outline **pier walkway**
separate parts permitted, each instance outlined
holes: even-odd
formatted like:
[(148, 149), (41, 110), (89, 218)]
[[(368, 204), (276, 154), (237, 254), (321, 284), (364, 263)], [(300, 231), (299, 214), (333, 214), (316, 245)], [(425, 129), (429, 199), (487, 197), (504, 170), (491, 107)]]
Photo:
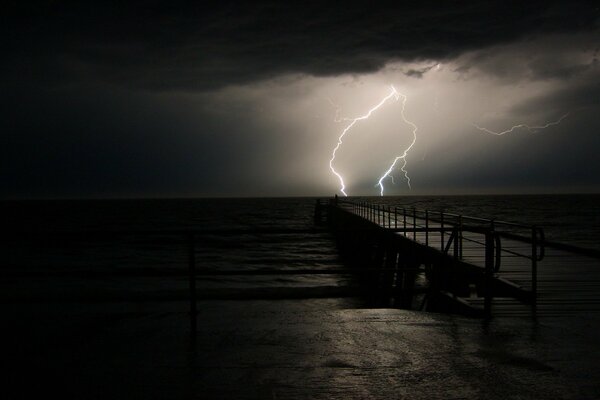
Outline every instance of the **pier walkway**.
[[(524, 316), (537, 317), (586, 313), (600, 313), (600, 251), (579, 248), (568, 245), (546, 241), (541, 227), (460, 215), (445, 212), (386, 206), (335, 198), (328, 211), (333, 229), (348, 240), (347, 230), (357, 232), (374, 229), (387, 235), (387, 239), (378, 239), (378, 248), (367, 261), (371, 267), (395, 269), (396, 278), (402, 269), (402, 258), (415, 257), (412, 267), (417, 272), (416, 281), (421, 274), (429, 280), (428, 296), (441, 294), (454, 305), (451, 310), (490, 316)], [(398, 290), (398, 279), (390, 278), (388, 290)], [(421, 303), (426, 306), (427, 298)]]

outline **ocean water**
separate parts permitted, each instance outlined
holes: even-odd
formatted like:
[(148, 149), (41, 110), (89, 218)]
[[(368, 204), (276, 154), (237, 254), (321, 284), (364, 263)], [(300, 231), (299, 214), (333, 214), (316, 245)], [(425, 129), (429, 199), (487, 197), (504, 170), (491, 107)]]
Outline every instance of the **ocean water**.
[[(198, 269), (340, 268), (334, 241), (327, 232), (313, 233), (301, 231), (313, 228), (314, 197), (278, 199), (133, 200), (0, 202), (0, 218), (3, 228), (0, 243), (0, 296), (5, 323), (2, 353), (9, 368), (4, 392), (14, 390), (21, 397), (37, 387), (61, 393), (62, 398), (188, 398), (196, 395), (221, 398), (324, 398), (340, 396), (393, 398), (404, 392), (406, 397), (416, 397), (571, 398), (598, 398), (597, 339), (600, 313), (583, 312), (560, 319), (494, 319), (484, 323), (459, 317), (392, 310), (356, 310), (366, 305), (358, 298), (336, 297), (284, 300), (198, 301), (197, 347), (190, 351), (186, 272), (188, 252), (185, 236), (164, 230), (244, 230), (245, 234), (203, 235), (195, 243)], [(423, 197), (369, 198), (373, 202), (395, 206), (415, 207), (541, 225), (549, 238), (598, 249), (598, 196), (488, 196), (482, 197)], [(199, 293), (223, 287), (231, 293), (251, 288), (328, 288), (353, 286), (352, 278), (342, 275), (312, 276), (215, 277), (198, 281)], [(296, 233), (259, 235), (259, 228), (296, 228)], [(582, 295), (590, 293), (584, 281)], [(480, 391), (489, 386), (501, 389)]]
[[(196, 242), (197, 268), (216, 270), (250, 269), (339, 268), (344, 265), (337, 255), (333, 238), (326, 232), (316, 233), (302, 232), (314, 228), (313, 215), (315, 198), (251, 198), (247, 199), (183, 199), (9, 201), (0, 203), (0, 216), (3, 226), (0, 267), (0, 273), (6, 277), (4, 290), (15, 295), (38, 292), (59, 296), (65, 293), (74, 293), (86, 296), (98, 296), (148, 293), (175, 298), (187, 291), (186, 271), (189, 253), (185, 236), (172, 231), (191, 229), (196, 230), (244, 230), (240, 233), (201, 235)], [(600, 250), (600, 195), (536, 195), (532, 196), (419, 196), (355, 198), (392, 206), (434, 210), (540, 226), (544, 228), (546, 239)], [(325, 287), (330, 288), (352, 286), (352, 277), (332, 275), (309, 275), (305, 276), (235, 276), (204, 278), (199, 283), (201, 288)], [(263, 228), (288, 228), (298, 230), (292, 234), (257, 234)]]

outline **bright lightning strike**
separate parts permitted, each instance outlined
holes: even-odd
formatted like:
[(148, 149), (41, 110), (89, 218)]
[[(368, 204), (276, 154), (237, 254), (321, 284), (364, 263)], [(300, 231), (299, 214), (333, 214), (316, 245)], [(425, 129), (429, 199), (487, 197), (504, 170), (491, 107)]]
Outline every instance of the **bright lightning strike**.
[(333, 165), (337, 153), (343, 142), (343, 138), (354, 125), (359, 121), (366, 120), (378, 109), (390, 100), (397, 101), (402, 99), (401, 115), (404, 122), (412, 126), (413, 139), (410, 145), (404, 151), (401, 155), (396, 157), (390, 166), (386, 171), (383, 176), (380, 177), (376, 186), (380, 186), (380, 195), (383, 196), (384, 190), (383, 182), (385, 178), (390, 177), (393, 183), (393, 177), (391, 174), (399, 160), (403, 160), (400, 169), (403, 173), (407, 181), (409, 188), (411, 188), (410, 181), (407, 170), (405, 168), (407, 163), (406, 158), (407, 154), (414, 145), (416, 141), (417, 126), (413, 123), (406, 119), (404, 112), (407, 99), (405, 95), (399, 93), (392, 85), (391, 90), (389, 94), (380, 101), (377, 105), (372, 108), (365, 115), (353, 119), (345, 118), (339, 119), (339, 107), (330, 100), (329, 101), (336, 109), (336, 122), (345, 121), (350, 121), (338, 138), (338, 141), (332, 152), (332, 156), (329, 163), (330, 170), (338, 179), (340, 183), (340, 190), (343, 195), (347, 196), (344, 180), (340, 173), (336, 171)]
[[(388, 101), (392, 99), (399, 100), (400, 95), (392, 85), (390, 94), (385, 97), (375, 106), (368, 111), (365, 115), (352, 119), (347, 119), (351, 121), (343, 130), (338, 139), (337, 145), (334, 148), (332, 152), (332, 156), (329, 162), (329, 166), (331, 171), (338, 179), (341, 185), (340, 190), (343, 195), (346, 196), (344, 179), (335, 169), (333, 165), (336, 157), (336, 154), (343, 142), (344, 137), (348, 132), (357, 122), (368, 119), (374, 112), (382, 106)], [(340, 118), (336, 114), (336, 119)]]
[(500, 136), (507, 134), (519, 129), (525, 129), (533, 133), (551, 126), (557, 125), (563, 121), (570, 113), (566, 113), (556, 121), (550, 122), (543, 125), (537, 126), (532, 126), (525, 124), (519, 124), (514, 126), (507, 130), (499, 132), (493, 131), (489, 129), (479, 126), (473, 123), (471, 125), (477, 129), (484, 132), (495, 135)]
[[(405, 168), (407, 164), (406, 157), (413, 146), (416, 142), (416, 134), (418, 129), (416, 125), (412, 122), (407, 119), (405, 115), (405, 107), (407, 99), (405, 95), (398, 93), (392, 85), (393, 90), (397, 95), (397, 100), (400, 96), (402, 99), (401, 116), (404, 122), (413, 127), (412, 128), (413, 139), (409, 146), (405, 149), (402, 155), (396, 157), (388, 169), (379, 179), (377, 184), (380, 188), (380, 195), (383, 196), (384, 190), (383, 182), (386, 177), (391, 177), (391, 173), (395, 167), (399, 160), (402, 160), (402, 165), (400, 169), (403, 173), (408, 185), (409, 189), (411, 189), (410, 178), (406, 169)], [(393, 183), (393, 177), (392, 180)]]

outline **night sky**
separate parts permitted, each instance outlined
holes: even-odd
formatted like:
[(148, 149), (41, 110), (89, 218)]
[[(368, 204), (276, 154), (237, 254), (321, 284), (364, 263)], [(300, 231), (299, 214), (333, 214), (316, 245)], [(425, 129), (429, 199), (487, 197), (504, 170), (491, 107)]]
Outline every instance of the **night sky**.
[[(2, 37), (0, 132), (0, 198), (178, 197), (207, 196), (303, 196), (340, 194), (340, 182), (328, 166), (339, 136), (353, 119), (364, 115), (395, 88), (406, 100), (390, 101), (348, 130), (333, 165), (343, 175), (349, 195), (378, 195), (377, 181), (393, 160), (412, 144), (412, 127), (403, 118), (417, 126), (416, 139), (405, 158), (410, 185), (398, 167), (385, 180), (386, 194), (446, 194), (600, 192), (600, 6), (594, 1), (395, 2), (393, 7), (375, 2), (211, 2), (176, 4), (172, 2), (104, 3), (49, 1), (41, 3), (9, 2), (0, 13)], [(529, 129), (523, 126), (498, 136), (476, 126), (498, 133), (520, 124), (546, 129)]]

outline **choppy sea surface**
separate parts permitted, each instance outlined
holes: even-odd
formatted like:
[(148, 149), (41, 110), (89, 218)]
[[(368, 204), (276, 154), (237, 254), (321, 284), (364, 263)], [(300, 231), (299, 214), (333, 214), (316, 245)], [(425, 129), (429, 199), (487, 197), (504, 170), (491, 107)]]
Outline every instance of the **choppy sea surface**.
[[(0, 215), (3, 227), (1, 249), (0, 273), (15, 279), (9, 288), (14, 291), (49, 289), (48, 279), (52, 278), (52, 290), (59, 292), (72, 290), (86, 293), (126, 290), (176, 292), (186, 289), (185, 276), (165, 278), (163, 272), (180, 272), (186, 270), (189, 254), (185, 236), (169, 231), (188, 230), (236, 230), (244, 233), (203, 235), (196, 240), (196, 261), (199, 268), (218, 269), (313, 268), (338, 268), (343, 265), (336, 252), (334, 239), (326, 232), (316, 233), (307, 232), (314, 227), (313, 215), (316, 198), (167, 199), (14, 201), (0, 202)], [(539, 226), (543, 227), (547, 239), (593, 249), (600, 249), (600, 195), (528, 195), (524, 196), (418, 196), (354, 198), (392, 206), (433, 210)], [(290, 287), (343, 286), (351, 284), (350, 278), (332, 275), (313, 276), (270, 276), (256, 277), (234, 276), (205, 278), (201, 284), (205, 287)], [(290, 228), (298, 231), (293, 234), (273, 234), (266, 236), (257, 233), (264, 228)], [(42, 276), (37, 280), (28, 280), (26, 286), (18, 276)], [(125, 270), (127, 278), (112, 279), (111, 273), (123, 274)], [(153, 277), (153, 272), (159, 272), (161, 278)]]

